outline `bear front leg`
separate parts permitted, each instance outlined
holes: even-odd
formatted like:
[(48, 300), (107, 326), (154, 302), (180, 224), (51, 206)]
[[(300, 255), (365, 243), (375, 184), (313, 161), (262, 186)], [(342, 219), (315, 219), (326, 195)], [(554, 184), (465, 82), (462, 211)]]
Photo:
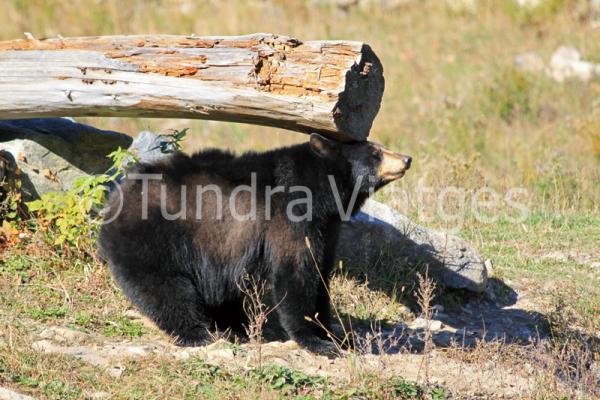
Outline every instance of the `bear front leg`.
[[(290, 338), (309, 350), (319, 353), (337, 353), (337, 349), (333, 342), (322, 340), (328, 337), (322, 326), (322, 319), (318, 315), (319, 309), (323, 310), (324, 303), (329, 304), (329, 300), (322, 297), (323, 287), (318, 271), (313, 267), (291, 263), (286, 263), (275, 268), (273, 272), (273, 292), (281, 324)], [(327, 318), (328, 312), (322, 316)]]
[(324, 276), (322, 281), (320, 280), (318, 288), (316, 310), (316, 314), (315, 312), (318, 327), (317, 331), (317, 335), (323, 339), (330, 340), (331, 328), (331, 311), (329, 291), (329, 278)]

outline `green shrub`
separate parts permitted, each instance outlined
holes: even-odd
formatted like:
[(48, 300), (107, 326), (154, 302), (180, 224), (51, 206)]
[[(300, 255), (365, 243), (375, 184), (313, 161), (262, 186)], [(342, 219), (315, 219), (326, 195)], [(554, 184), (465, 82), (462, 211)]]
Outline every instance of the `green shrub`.
[[(102, 218), (97, 212), (106, 202), (110, 184), (115, 183), (120, 176), (124, 175), (126, 169), (139, 160), (136, 156), (129, 151), (119, 148), (107, 156), (114, 162), (106, 173), (95, 176), (88, 176), (77, 179), (70, 191), (60, 192), (50, 192), (42, 195), (40, 199), (27, 203), (28, 209), (35, 214), (40, 228), (47, 234), (46, 238), (54, 245), (61, 246), (66, 245), (75, 247), (81, 251), (96, 233)], [(181, 150), (181, 143), (187, 134), (188, 128), (180, 130), (171, 129), (169, 134), (158, 135), (162, 139), (159, 148), (162, 153), (173, 153)]]
[(80, 248), (83, 243), (91, 238), (100, 223), (100, 216), (93, 211), (99, 209), (106, 203), (109, 184), (116, 182), (119, 176), (123, 175), (126, 167), (138, 160), (131, 152), (120, 148), (108, 155), (114, 163), (108, 172), (95, 176), (87, 176), (78, 178), (74, 183), (73, 188), (64, 192), (50, 192), (42, 195), (40, 199), (27, 203), (28, 209), (35, 214), (42, 230), (46, 232), (54, 245), (62, 245), (67, 244)]
[(573, 10), (581, 0), (546, 0), (540, 1), (538, 5), (532, 6), (519, 6), (516, 0), (511, 0), (509, 1), (500, 2), (504, 7), (504, 9), (508, 16), (515, 22), (523, 26), (534, 25), (539, 25), (547, 22), (551, 22), (556, 16), (569, 10)]
[(107, 321), (102, 333), (104, 336), (111, 337), (120, 337), (118, 336), (133, 338), (142, 336), (145, 332), (145, 328), (141, 323), (129, 320), (129, 319), (123, 316), (119, 316), (115, 321)]

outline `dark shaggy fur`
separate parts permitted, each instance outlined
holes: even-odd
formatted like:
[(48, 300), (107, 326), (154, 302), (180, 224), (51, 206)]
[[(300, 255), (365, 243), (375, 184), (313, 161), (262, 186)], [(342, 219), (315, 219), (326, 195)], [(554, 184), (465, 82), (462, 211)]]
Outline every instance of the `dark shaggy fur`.
[[(304, 317), (316, 317), (324, 327), (330, 327), (330, 303), (327, 290), (341, 218), (328, 175), (334, 176), (344, 209), (349, 205), (356, 182), (361, 181), (352, 213), (356, 212), (371, 192), (391, 179), (381, 177), (382, 148), (374, 143), (340, 144), (312, 134), (310, 142), (263, 153), (248, 153), (238, 156), (218, 150), (209, 150), (190, 156), (177, 154), (155, 164), (141, 164), (135, 167), (121, 185), (123, 196), (123, 209), (114, 220), (102, 227), (99, 241), (102, 255), (108, 260), (112, 273), (128, 298), (159, 326), (184, 345), (202, 344), (208, 339), (210, 330), (231, 328), (240, 332), (246, 320), (242, 307), (243, 297), (239, 285), (244, 274), (271, 282), (281, 325), (290, 337), (308, 348), (317, 349), (326, 337), (325, 331)], [(232, 191), (240, 185), (251, 185), (251, 172), (256, 174), (256, 220), (241, 220), (232, 216), (229, 205)], [(186, 207), (185, 218), (165, 219), (161, 213), (160, 190), (167, 194), (166, 210), (174, 214), (181, 209), (182, 197)], [(244, 214), (252, 208), (250, 193), (243, 191), (236, 196), (237, 213)], [(214, 192), (207, 189), (202, 195), (201, 210), (198, 206), (196, 188), (215, 184), (223, 193), (221, 208)], [(286, 215), (287, 206), (292, 202), (295, 217), (312, 211), (312, 220), (292, 221)], [(290, 191), (293, 186), (305, 186), (312, 192), (312, 210), (307, 210), (306, 193)], [(264, 195), (266, 186), (282, 186), (286, 191), (272, 194), (269, 206)], [(150, 180), (146, 186), (134, 174), (161, 174), (161, 180)], [(110, 200), (111, 212), (118, 212), (120, 199), (119, 191), (114, 191)], [(142, 191), (148, 197), (147, 218), (142, 216)], [(409, 168), (410, 158), (404, 157), (405, 169)], [(264, 218), (270, 206), (272, 219)], [(188, 187), (182, 196), (182, 186)]]

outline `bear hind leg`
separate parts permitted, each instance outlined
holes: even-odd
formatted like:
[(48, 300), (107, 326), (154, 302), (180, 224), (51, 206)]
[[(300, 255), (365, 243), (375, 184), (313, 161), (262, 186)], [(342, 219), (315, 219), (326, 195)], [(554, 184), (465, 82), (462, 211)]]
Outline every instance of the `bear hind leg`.
[(141, 311), (157, 324), (159, 328), (175, 338), (178, 346), (196, 346), (205, 344), (210, 341), (210, 332), (214, 327), (214, 323), (195, 286), (189, 278), (181, 275), (168, 277), (153, 276), (138, 277), (127, 282), (121, 282), (126, 295)]

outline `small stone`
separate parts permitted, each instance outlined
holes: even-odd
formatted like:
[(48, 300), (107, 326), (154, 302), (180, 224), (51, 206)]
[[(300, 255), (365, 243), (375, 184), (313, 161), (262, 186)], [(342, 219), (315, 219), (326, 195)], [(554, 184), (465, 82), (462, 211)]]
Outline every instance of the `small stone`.
[(337, 9), (347, 11), (354, 7), (357, 7), (364, 11), (381, 10), (391, 10), (398, 7), (416, 2), (416, 0), (311, 0), (311, 3), (318, 6), (333, 6)]
[(432, 331), (438, 331), (442, 329), (443, 328), (443, 324), (441, 321), (437, 320), (432, 320), (429, 326), (429, 329)]
[(562, 82), (571, 79), (576, 79), (587, 82), (595, 78), (600, 77), (600, 65), (595, 64), (587, 61), (583, 61), (581, 53), (575, 47), (562, 46), (552, 54), (550, 63), (549, 74), (555, 81)]
[(266, 343), (264, 344), (264, 348), (268, 348), (273, 347), (281, 350), (290, 351), (297, 350), (301, 350), (302, 348), (297, 342), (292, 340), (287, 340), (289, 341), (281, 342), (275, 341)]
[(429, 320), (422, 318), (416, 318), (409, 326), (409, 328), (414, 330), (417, 329), (427, 329), (427, 328), (431, 331), (438, 331), (442, 329), (443, 325), (444, 324), (440, 321), (436, 320)]
[(108, 399), (112, 397), (111, 393), (100, 391), (97, 392), (90, 393), (87, 397), (90, 399), (97, 400), (99, 400)]
[(217, 362), (228, 361), (233, 360), (235, 356), (233, 350), (231, 349), (218, 349), (211, 351), (207, 352), (206, 357), (208, 362)]
[(106, 371), (107, 373), (115, 378), (119, 379), (123, 374), (125, 370), (125, 367), (121, 365), (116, 365), (106, 369)]
[(136, 310), (132, 309), (129, 309), (124, 312), (123, 311), (123, 316), (131, 320), (136, 320), (144, 318), (144, 316)]
[(486, 362), (485, 361), (484, 367), (485, 365), (485, 369), (489, 370), (493, 370), (496, 369), (497, 365), (496, 361), (490, 360)]

